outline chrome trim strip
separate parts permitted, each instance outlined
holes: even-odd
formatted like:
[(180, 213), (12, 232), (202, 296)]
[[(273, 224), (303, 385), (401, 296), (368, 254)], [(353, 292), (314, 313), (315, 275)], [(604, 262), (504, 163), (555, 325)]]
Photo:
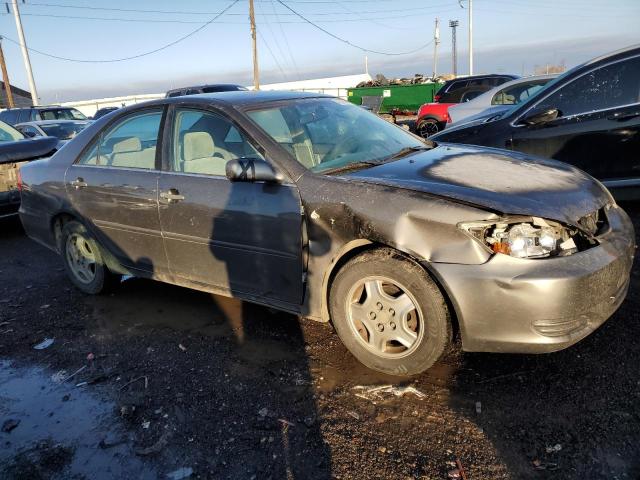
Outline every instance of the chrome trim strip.
[(640, 178), (634, 179), (622, 179), (606, 180), (602, 180), (602, 182), (607, 188), (616, 187), (621, 187), (640, 186)]

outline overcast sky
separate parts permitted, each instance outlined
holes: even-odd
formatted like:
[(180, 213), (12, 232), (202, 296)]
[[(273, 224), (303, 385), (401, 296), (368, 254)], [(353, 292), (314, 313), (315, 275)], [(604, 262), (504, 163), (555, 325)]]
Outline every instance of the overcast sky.
[[(474, 0), (475, 72), (495, 72), (532, 73), (536, 65), (564, 63), (569, 67), (593, 57), (640, 41), (640, 0)], [(31, 58), (36, 84), (42, 101), (51, 102), (140, 93), (155, 93), (192, 83), (231, 82), (250, 85), (252, 79), (251, 47), (248, 19), (248, 0), (239, 0), (220, 18), (185, 40), (157, 53), (128, 61), (105, 63), (78, 63), (54, 59), (32, 51)], [(28, 47), (56, 56), (84, 60), (110, 60), (145, 53), (174, 41), (203, 25), (231, 4), (232, 0), (28, 0), (20, 4)], [(366, 49), (387, 53), (400, 53), (414, 50), (431, 41), (435, 17), (441, 20), (441, 40), (438, 72), (451, 72), (451, 29), (447, 26), (450, 19), (458, 19), (458, 73), (468, 72), (467, 40), (467, 11), (456, 0), (284, 0), (284, 4), (331, 34)], [(258, 45), (262, 83), (277, 82), (364, 72), (364, 56), (368, 56), (370, 74), (381, 73), (389, 77), (431, 72), (433, 67), (433, 44), (407, 55), (385, 55), (365, 52), (338, 40), (303, 20), (276, 0), (256, 0), (256, 15), (259, 40)], [(0, 16), (0, 30), (11, 82), (21, 88), (29, 89), (19, 47), (11, 41), (18, 40), (13, 16), (4, 11)]]

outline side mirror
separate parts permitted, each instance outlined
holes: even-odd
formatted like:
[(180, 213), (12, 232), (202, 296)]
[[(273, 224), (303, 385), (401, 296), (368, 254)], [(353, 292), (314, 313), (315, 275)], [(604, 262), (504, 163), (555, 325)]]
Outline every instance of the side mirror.
[(22, 133), (27, 137), (32, 138), (37, 136), (39, 135), (35, 132), (31, 131), (23, 131)]
[(550, 108), (552, 109), (538, 110), (534, 110), (528, 113), (520, 119), (519, 123), (525, 125), (531, 126), (544, 124), (554, 120), (559, 117), (560, 111), (556, 108)]
[(227, 161), (225, 169), (227, 178), (233, 182), (278, 182), (282, 181), (282, 177), (274, 170), (272, 166), (263, 159), (253, 158), (238, 158)]

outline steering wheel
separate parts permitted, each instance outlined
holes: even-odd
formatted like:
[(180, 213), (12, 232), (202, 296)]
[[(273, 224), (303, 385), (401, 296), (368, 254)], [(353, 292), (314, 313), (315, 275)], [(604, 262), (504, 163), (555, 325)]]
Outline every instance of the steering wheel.
[(349, 136), (338, 142), (334, 146), (325, 156), (324, 161), (328, 161), (333, 160), (337, 158), (342, 155), (355, 152), (361, 141), (362, 140), (354, 136)]

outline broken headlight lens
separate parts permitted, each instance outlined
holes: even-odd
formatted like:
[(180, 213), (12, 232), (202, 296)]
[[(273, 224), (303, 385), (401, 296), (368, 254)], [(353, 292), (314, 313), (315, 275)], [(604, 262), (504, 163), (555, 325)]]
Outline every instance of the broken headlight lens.
[(578, 251), (576, 240), (579, 244), (592, 243), (596, 241), (589, 241), (583, 233), (576, 229), (572, 229), (559, 223), (535, 217), (524, 219), (510, 219), (494, 222), (476, 222), (459, 224), (460, 228), (482, 243), (487, 248), (496, 253), (500, 253), (519, 258), (543, 258), (553, 256), (564, 256), (572, 254)]

